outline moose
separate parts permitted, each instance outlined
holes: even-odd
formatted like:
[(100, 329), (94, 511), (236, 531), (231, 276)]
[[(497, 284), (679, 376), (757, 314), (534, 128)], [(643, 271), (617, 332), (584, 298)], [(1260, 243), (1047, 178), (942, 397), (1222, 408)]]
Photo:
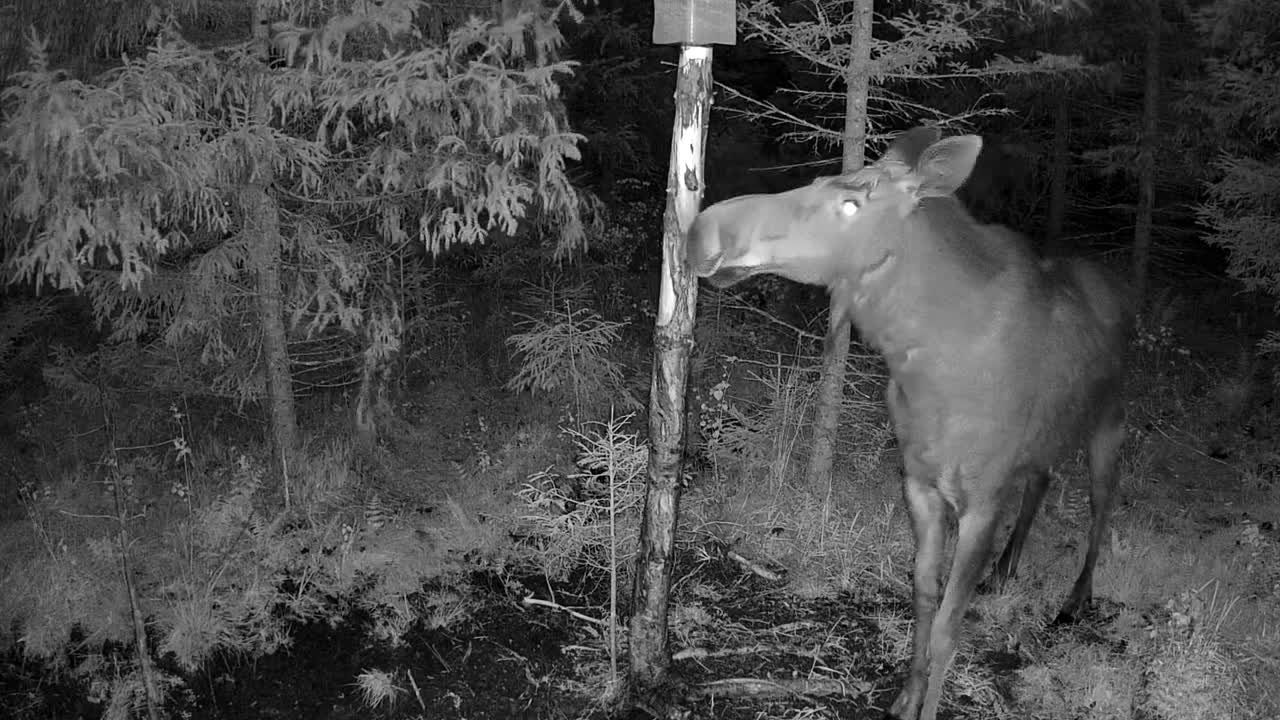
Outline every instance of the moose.
[[(1136, 301), (1127, 285), (1103, 268), (1081, 259), (1040, 260), (1024, 237), (1006, 227), (979, 224), (953, 194), (969, 177), (983, 143), (977, 135), (943, 138), (937, 129), (921, 127), (900, 134), (877, 161), (851, 173), (823, 178), (788, 192), (737, 197), (703, 209), (687, 235), (687, 260), (693, 274), (723, 288), (756, 274), (771, 273), (805, 284), (825, 286), (831, 295), (832, 328), (849, 321), (884, 358), (889, 370), (887, 403), (902, 456), (905, 497), (916, 547), (913, 575), (914, 634), (910, 672), (888, 714), (901, 720), (935, 720), (962, 619), (989, 564), (1003, 509), (1022, 491), (1020, 508), (1009, 540), (988, 581), (996, 589), (1013, 576), (1055, 462), (1084, 445), (1091, 477), (1091, 524), (1083, 568), (1057, 618), (1061, 622), (1077, 620), (1091, 604), (1093, 571), (1104, 536), (1117, 482), (1117, 459), (1125, 434), (1121, 385)], [(953, 558), (942, 589), (942, 566), (949, 516), (954, 516), (957, 534)]]

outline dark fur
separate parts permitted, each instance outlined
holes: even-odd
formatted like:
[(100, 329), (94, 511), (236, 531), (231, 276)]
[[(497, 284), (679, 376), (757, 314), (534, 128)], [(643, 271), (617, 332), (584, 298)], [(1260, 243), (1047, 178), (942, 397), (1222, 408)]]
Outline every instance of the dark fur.
[[(916, 627), (911, 671), (890, 713), (905, 720), (933, 720), (963, 614), (988, 563), (1002, 507), (1022, 489), (1021, 510), (1006, 549), (997, 562), (991, 581), (998, 587), (1012, 575), (1048, 480), (1048, 468), (1082, 443), (1090, 452), (1093, 518), (1084, 566), (1059, 616), (1074, 620), (1090, 603), (1093, 568), (1104, 536), (1116, 481), (1117, 454), (1124, 435), (1121, 390), (1125, 352), (1135, 309), (1128, 288), (1102, 269), (1082, 260), (1039, 261), (1023, 237), (1007, 228), (978, 224), (951, 194), (967, 176), (981, 141), (971, 136), (940, 141), (935, 130), (918, 129), (902, 136), (880, 161), (848, 177), (822, 180), (788, 193), (740, 198), (706, 208), (690, 230), (688, 257), (695, 273), (723, 286), (765, 271), (830, 288), (837, 320), (853, 322), (865, 340), (882, 352), (891, 370), (887, 398), (903, 456), (905, 493), (917, 544), (914, 578)], [(945, 592), (940, 594), (947, 513), (958, 518), (958, 540)]]

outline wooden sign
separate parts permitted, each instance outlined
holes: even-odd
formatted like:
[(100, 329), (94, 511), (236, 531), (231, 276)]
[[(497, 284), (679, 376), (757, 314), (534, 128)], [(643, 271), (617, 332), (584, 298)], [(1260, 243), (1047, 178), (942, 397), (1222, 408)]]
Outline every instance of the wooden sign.
[(655, 13), (654, 18), (653, 40), (654, 44), (709, 45), (713, 44), (736, 45), (736, 12), (735, 0), (654, 0)]

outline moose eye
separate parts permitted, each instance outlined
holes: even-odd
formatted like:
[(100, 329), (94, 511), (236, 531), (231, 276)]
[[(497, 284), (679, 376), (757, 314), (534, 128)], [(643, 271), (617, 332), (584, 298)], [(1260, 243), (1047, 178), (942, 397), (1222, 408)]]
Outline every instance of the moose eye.
[(839, 210), (840, 214), (847, 218), (856, 215), (860, 207), (857, 201), (850, 199), (845, 199), (840, 203)]

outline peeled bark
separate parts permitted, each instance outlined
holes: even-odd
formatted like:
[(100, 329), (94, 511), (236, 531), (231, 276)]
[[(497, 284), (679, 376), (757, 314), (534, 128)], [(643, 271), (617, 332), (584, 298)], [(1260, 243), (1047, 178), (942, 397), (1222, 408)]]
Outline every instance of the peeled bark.
[[(839, 325), (829, 324), (828, 340), (816, 402), (813, 434), (806, 481), (811, 490), (823, 490), (831, 483), (836, 441), (843, 402), (844, 381), (851, 333), (850, 324), (842, 321)], [(852, 51), (847, 75), (846, 118), (844, 133), (843, 171), (847, 172), (859, 169), (864, 165), (867, 119), (867, 106), (870, 82), (870, 53), (872, 37), (873, 0), (857, 0), (853, 11), (854, 29), (851, 44)], [(828, 323), (837, 322), (838, 315), (832, 307)]]
[(630, 628), (630, 679), (633, 695), (661, 686), (670, 664), (667, 646), (667, 612), (675, 550), (684, 432), (684, 402), (696, 307), (697, 285), (685, 262), (685, 235), (699, 209), (704, 189), (703, 156), (712, 94), (711, 47), (686, 45), (682, 50), (678, 72), (666, 211), (664, 221), (662, 278), (654, 342), (654, 358), (649, 415), (650, 450), (646, 499), (639, 544)]

